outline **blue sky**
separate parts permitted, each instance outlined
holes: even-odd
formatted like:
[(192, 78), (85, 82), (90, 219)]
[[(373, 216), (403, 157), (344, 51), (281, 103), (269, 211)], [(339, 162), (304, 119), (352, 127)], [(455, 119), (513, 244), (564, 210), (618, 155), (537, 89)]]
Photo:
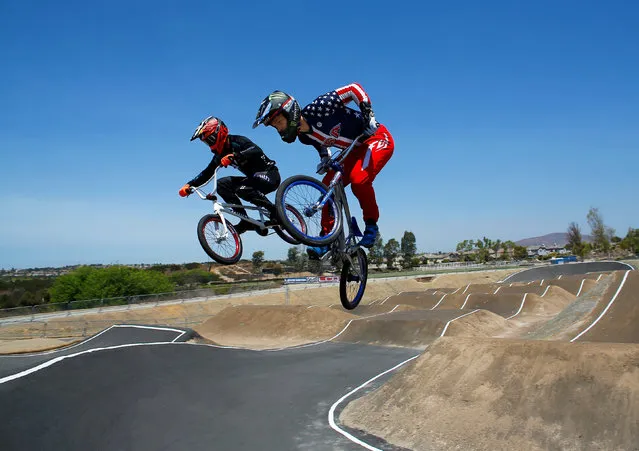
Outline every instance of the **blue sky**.
[[(313, 147), (283, 143), (272, 128), (250, 129), (260, 101), (274, 89), (286, 90), (304, 105), (325, 92), (358, 80), (369, 93), (378, 118), (396, 138), (396, 152), (375, 182), (381, 213), (379, 224), (384, 241), (413, 231), (420, 251), (447, 251), (466, 238), (514, 239), (564, 231), (573, 220), (587, 233), (586, 213), (591, 206), (598, 207), (606, 223), (624, 237), (628, 227), (639, 227), (637, 168), (639, 164), (639, 6), (627, 1), (513, 1), (395, 2), (283, 2), (279, 12), (268, 2), (226, 2), (118, 1), (104, 2), (3, 0), (0, 11), (0, 268), (96, 263), (144, 263), (206, 261), (195, 234), (197, 221), (210, 207), (196, 197), (180, 198), (176, 191), (210, 162), (210, 151), (201, 143), (188, 141), (199, 121), (212, 113), (224, 119), (233, 134), (249, 136), (277, 162), (283, 177), (300, 173), (313, 174), (318, 158)], [(250, 259), (253, 251), (264, 250), (268, 259), (284, 258), (289, 246), (274, 235), (264, 239), (250, 232), (244, 235), (244, 257)]]

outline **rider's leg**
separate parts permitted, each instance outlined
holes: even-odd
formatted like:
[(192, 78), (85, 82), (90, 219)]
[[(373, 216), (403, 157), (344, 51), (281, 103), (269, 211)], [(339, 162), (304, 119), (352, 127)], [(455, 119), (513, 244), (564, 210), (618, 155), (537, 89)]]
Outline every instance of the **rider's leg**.
[[(217, 191), (219, 195), (223, 198), (226, 203), (241, 205), (243, 204), (236, 193), (247, 177), (233, 176), (229, 177), (225, 177), (218, 180)], [(255, 230), (256, 226), (242, 218), (234, 227), (237, 233), (241, 234), (249, 230)], [(233, 208), (234, 212), (242, 215), (247, 216), (246, 210), (242, 208)]]
[(255, 173), (252, 177), (247, 177), (237, 189), (237, 195), (243, 199), (256, 205), (266, 208), (272, 218), (275, 218), (275, 206), (265, 195), (276, 190), (279, 185), (281, 180), (279, 172), (276, 168), (267, 171)]
[(379, 210), (373, 186), (373, 181), (391, 157), (394, 150), (394, 143), (393, 139), (384, 126), (380, 125), (376, 133), (370, 137), (364, 142), (367, 146), (363, 156), (357, 159), (349, 173), (353, 192), (358, 200), (363, 212), (363, 218), (366, 225), (363, 238), (360, 242), (361, 246), (369, 247), (373, 245), (378, 233), (377, 222), (379, 218)]
[[(217, 191), (218, 193), (226, 203), (233, 204), (242, 205), (242, 202), (236, 193), (246, 178), (247, 177), (234, 176), (230, 176), (219, 179), (217, 185)], [(247, 215), (246, 209), (240, 208), (235, 208), (234, 211), (245, 216)]]

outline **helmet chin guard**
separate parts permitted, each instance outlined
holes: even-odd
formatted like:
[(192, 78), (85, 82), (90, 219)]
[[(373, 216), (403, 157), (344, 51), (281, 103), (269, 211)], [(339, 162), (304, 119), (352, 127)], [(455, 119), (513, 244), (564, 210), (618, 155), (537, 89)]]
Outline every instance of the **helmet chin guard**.
[(224, 122), (213, 116), (209, 116), (200, 123), (191, 137), (191, 141), (192, 141), (198, 138), (202, 141), (207, 144), (213, 153), (221, 154), (225, 145), (228, 134), (228, 129)]
[(280, 133), (282, 140), (290, 144), (295, 141), (300, 124), (301, 114), (301, 110), (298, 102), (291, 96), (282, 91), (274, 91), (262, 101), (257, 113), (256, 118), (253, 124), (254, 129), (260, 124), (268, 126), (273, 117), (279, 114), (283, 114), (287, 121), (287, 126), (285, 130)]

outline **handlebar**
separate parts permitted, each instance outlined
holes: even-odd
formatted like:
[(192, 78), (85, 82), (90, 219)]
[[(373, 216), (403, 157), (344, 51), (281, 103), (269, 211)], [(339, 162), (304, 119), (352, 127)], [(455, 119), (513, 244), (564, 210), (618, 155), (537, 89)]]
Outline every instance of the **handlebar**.
[(341, 150), (329, 159), (326, 164), (322, 167), (318, 173), (322, 170), (326, 170), (326, 168), (330, 168), (336, 171), (341, 171), (342, 169), (341, 163), (357, 144), (359, 143), (360, 139), (366, 136), (365, 134), (361, 134), (354, 139), (348, 148)]
[[(214, 200), (215, 194), (217, 191), (217, 172), (220, 167), (219, 165), (215, 170), (212, 178), (204, 184), (199, 187), (190, 187), (190, 193), (194, 192), (203, 200)], [(212, 181), (213, 181), (213, 188), (209, 194), (205, 193), (200, 189)]]

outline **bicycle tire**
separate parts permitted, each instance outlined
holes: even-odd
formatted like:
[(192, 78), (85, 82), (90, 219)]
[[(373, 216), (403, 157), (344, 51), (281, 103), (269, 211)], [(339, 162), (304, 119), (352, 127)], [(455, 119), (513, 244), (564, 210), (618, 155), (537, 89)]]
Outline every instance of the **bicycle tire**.
[[(328, 245), (337, 239), (343, 227), (341, 206), (335, 200), (334, 196), (330, 197), (326, 204), (335, 218), (332, 229), (327, 233), (322, 233), (321, 224), (321, 212), (316, 212), (311, 215), (306, 215), (305, 208), (313, 204), (328, 192), (328, 187), (318, 180), (312, 177), (303, 175), (298, 175), (287, 178), (278, 188), (276, 198), (276, 209), (283, 228), (293, 237), (305, 245), (314, 246)], [(285, 211), (287, 205), (292, 206), (303, 215), (307, 231), (301, 231), (289, 219)], [(295, 187), (305, 187), (308, 191), (305, 199), (294, 198), (291, 189)]]
[[(214, 234), (220, 233), (220, 229), (223, 225), (220, 216), (215, 214), (209, 214), (204, 216), (199, 220), (197, 228), (197, 235), (201, 246), (208, 256), (220, 264), (228, 265), (236, 263), (240, 260), (243, 250), (243, 246), (241, 238), (233, 226), (227, 221), (226, 223), (229, 236), (223, 240), (227, 242), (225, 247), (231, 252), (230, 256), (226, 256), (214, 250), (212, 245), (222, 244), (222, 241), (216, 241)], [(213, 224), (214, 230), (208, 230), (207, 226)]]
[[(277, 225), (272, 228), (278, 236), (283, 240), (289, 244), (296, 245), (302, 244), (301, 242), (293, 237), (284, 229), (279, 225)], [(303, 232), (307, 231), (306, 230), (305, 223), (302, 214), (293, 207), (287, 204), (286, 208), (287, 212), (287, 218), (289, 213), (294, 216), (303, 228)]]
[(362, 299), (366, 288), (368, 272), (368, 264), (366, 252), (358, 247), (356, 251), (351, 256), (352, 260), (360, 267), (355, 270), (348, 259), (344, 260), (340, 276), (340, 299), (343, 307), (349, 311), (357, 307)]

